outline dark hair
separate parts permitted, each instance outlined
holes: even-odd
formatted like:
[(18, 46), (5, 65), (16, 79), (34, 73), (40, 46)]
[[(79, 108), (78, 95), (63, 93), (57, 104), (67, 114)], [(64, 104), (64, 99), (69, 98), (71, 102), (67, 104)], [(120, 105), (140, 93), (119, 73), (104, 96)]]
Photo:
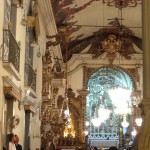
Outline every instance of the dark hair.
[(12, 133), (8, 135), (8, 137), (9, 143), (11, 141), (14, 136), (14, 134)]
[(114, 146), (113, 146), (108, 149), (110, 150), (118, 150), (118, 148)]
[(94, 150), (97, 150), (97, 147), (94, 147)]
[(4, 147), (3, 145), (3, 150), (8, 150)]

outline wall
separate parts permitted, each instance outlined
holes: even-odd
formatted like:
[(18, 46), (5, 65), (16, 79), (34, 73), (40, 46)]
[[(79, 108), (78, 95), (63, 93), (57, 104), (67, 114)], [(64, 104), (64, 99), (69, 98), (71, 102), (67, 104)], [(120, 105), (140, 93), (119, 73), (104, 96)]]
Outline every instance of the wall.
[[(2, 149), (2, 145), (6, 145), (6, 133), (5, 131), (7, 127), (7, 123), (6, 116), (4, 116), (4, 112), (6, 115), (7, 111), (7, 108), (5, 104), (7, 102), (4, 97), (3, 90), (3, 81), (2, 77), (8, 75), (14, 83), (21, 91), (21, 99), (23, 98), (25, 94), (24, 79), (25, 57), (25, 45), (26, 31), (26, 27), (21, 25), (20, 23), (23, 15), (24, 14), (24, 10), (20, 8), (17, 8), (17, 12), (16, 37), (16, 42), (20, 41), (21, 42), (20, 51), (20, 67), (19, 74), (22, 80), (18, 81), (17, 81), (13, 75), (8, 73), (3, 67), (1, 57), (2, 49), (0, 49), (0, 73), (1, 71), (0, 78), (0, 113), (0, 142), (0, 149)], [(40, 31), (41, 31), (38, 44), (36, 44), (33, 51), (34, 51), (33, 69), (37, 71), (36, 84), (37, 85), (36, 89), (36, 106), (41, 99), (42, 83), (42, 55), (44, 55), (46, 47), (46, 41), (45, 28), (42, 20), (41, 15), (39, 15), (40, 23)], [(34, 150), (36, 148), (40, 148), (41, 143), (40, 138), (40, 126), (41, 124), (39, 118), (39, 114), (36, 116), (31, 113), (31, 120), (38, 118), (35, 120), (30, 122), (30, 131), (33, 131), (29, 133), (31, 138), (30, 144), (30, 148)], [(18, 115), (20, 119), (20, 123), (19, 124), (13, 131), (13, 133), (18, 135), (20, 139), (20, 143), (24, 148), (24, 144), (25, 118), (25, 113), (24, 109), (19, 110), (18, 106), (19, 102), (17, 101), (13, 101), (13, 114), (11, 115)], [(0, 47), (3, 42), (3, 31), (4, 11), (4, 1), (6, 0), (0, 0), (1, 5), (0, 6), (0, 21), (1, 19), (0, 26)], [(26, 13), (28, 8), (30, 0), (26, 0)], [(39, 48), (40, 48), (41, 56), (37, 58), (37, 53), (39, 52)]]

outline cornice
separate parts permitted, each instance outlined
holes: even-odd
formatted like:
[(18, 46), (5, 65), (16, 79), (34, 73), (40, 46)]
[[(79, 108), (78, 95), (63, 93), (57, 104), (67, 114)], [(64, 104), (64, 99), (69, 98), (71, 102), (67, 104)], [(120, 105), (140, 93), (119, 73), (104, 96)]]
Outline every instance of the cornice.
[(4, 94), (7, 100), (7, 97), (9, 100), (9, 98), (13, 100), (17, 100), (20, 101), (21, 97), (21, 91), (17, 85), (7, 76), (5, 76), (4, 75), (3, 80)]

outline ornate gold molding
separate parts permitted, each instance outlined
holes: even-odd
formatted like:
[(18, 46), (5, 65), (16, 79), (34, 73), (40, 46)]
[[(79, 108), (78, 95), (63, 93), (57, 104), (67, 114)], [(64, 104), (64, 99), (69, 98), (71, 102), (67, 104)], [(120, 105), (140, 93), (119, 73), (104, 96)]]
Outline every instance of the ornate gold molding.
[(34, 107), (30, 105), (24, 105), (24, 110), (27, 111), (31, 111), (29, 112), (35, 113), (36, 112)]
[(123, 71), (127, 73), (133, 82), (133, 86), (136, 91), (137, 87), (136, 82), (140, 81), (139, 80), (139, 75), (137, 71), (137, 68), (125, 68), (113, 65), (109, 65), (107, 66), (102, 66), (98, 68), (89, 68), (85, 66), (83, 68), (83, 89), (87, 89), (87, 84), (89, 79), (91, 75), (99, 69), (103, 67), (111, 67), (118, 68), (118, 69)]
[(7, 76), (6, 76), (4, 77), (3, 78), (4, 94), (6, 99), (16, 100), (20, 101), (21, 97), (21, 89), (20, 91), (19, 87), (17, 87), (13, 81)]
[(107, 54), (108, 59), (110, 64), (112, 64), (116, 56), (116, 54), (121, 48), (122, 43), (121, 40), (117, 39), (118, 38), (114, 35), (109, 35), (108, 38), (103, 41), (102, 42), (102, 46), (105, 51)]

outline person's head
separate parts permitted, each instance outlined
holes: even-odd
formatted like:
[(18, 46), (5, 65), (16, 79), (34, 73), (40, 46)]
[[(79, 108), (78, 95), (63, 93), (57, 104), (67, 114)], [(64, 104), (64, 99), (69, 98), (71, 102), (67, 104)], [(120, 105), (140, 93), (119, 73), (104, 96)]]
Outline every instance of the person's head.
[(93, 150), (97, 150), (97, 147), (94, 147)]
[(9, 142), (15, 142), (15, 137), (13, 133), (9, 134)]
[(75, 150), (79, 150), (79, 147), (76, 147)]
[(118, 150), (118, 148), (114, 146), (113, 146), (108, 149), (110, 150)]
[(18, 143), (19, 142), (19, 138), (18, 135), (15, 135), (15, 142)]

